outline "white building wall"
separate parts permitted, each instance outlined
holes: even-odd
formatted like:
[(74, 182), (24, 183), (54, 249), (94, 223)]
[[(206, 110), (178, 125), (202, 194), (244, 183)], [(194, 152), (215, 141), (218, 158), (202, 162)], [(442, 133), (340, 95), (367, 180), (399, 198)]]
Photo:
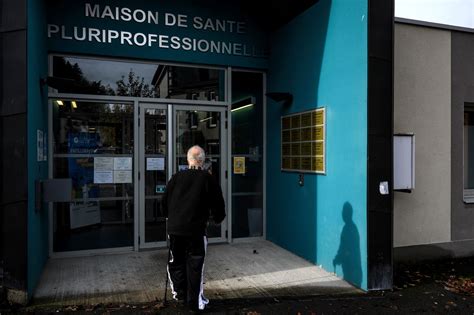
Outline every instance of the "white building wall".
[(394, 133), (414, 132), (416, 139), (416, 155), (415, 188), (411, 194), (395, 192), (394, 201), (394, 247), (449, 242), (451, 239), (451, 103), (451, 35), (449, 31), (396, 23), (394, 41)]

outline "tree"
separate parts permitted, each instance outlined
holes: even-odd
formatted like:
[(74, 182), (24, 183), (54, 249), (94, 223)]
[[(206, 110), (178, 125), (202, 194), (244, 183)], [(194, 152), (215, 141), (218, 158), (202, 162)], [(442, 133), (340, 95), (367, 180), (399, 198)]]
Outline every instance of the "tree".
[(116, 82), (117, 84), (116, 95), (122, 96), (145, 97), (155, 97), (155, 92), (153, 88), (149, 84), (145, 84), (144, 78), (136, 75), (132, 69), (131, 69), (128, 75), (127, 82), (124, 75), (120, 80)]

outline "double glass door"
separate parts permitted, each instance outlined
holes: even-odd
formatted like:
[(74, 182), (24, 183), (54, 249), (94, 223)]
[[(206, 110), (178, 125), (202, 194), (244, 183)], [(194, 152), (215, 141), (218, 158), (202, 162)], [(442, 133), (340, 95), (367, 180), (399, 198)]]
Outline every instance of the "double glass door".
[[(139, 155), (140, 159), (139, 182), (140, 200), (139, 205), (139, 244), (140, 248), (156, 247), (165, 245), (167, 232), (166, 219), (162, 216), (161, 202), (166, 185), (171, 176), (177, 172), (187, 169), (187, 150), (194, 145), (199, 145), (205, 150), (206, 154), (205, 166), (220, 184), (226, 198), (226, 146), (225, 109), (213, 107), (151, 104), (139, 104)], [(225, 241), (227, 224), (225, 220), (221, 225), (209, 224), (207, 232), (211, 242)]]

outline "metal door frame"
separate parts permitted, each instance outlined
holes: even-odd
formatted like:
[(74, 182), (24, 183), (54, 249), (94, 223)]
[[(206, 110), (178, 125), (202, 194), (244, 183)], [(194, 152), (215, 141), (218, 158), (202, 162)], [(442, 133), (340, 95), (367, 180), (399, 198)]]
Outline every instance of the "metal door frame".
[[(226, 176), (227, 168), (227, 138), (226, 119), (227, 107), (193, 105), (167, 104), (152, 102), (137, 102), (139, 116), (138, 125), (138, 135), (139, 139), (138, 146), (138, 187), (139, 191), (138, 196), (138, 225), (137, 229), (138, 233), (135, 233), (136, 241), (136, 250), (165, 247), (168, 241), (149, 242), (145, 243), (145, 236), (145, 164), (145, 113), (147, 109), (158, 109), (167, 111), (167, 178), (169, 181), (177, 167), (176, 162), (176, 112), (182, 110), (187, 110), (213, 112), (219, 112), (221, 116), (220, 131), (220, 136), (221, 164), (220, 162), (221, 185), (225, 201), (227, 206), (227, 180)], [(221, 225), (221, 237), (209, 239), (209, 243), (219, 243), (228, 241), (226, 234), (228, 223), (228, 216)]]
[(165, 247), (167, 243), (166, 241), (151, 242), (145, 243), (145, 209), (146, 204), (145, 195), (145, 182), (146, 178), (145, 173), (146, 173), (145, 166), (145, 123), (146, 125), (145, 114), (147, 109), (157, 109), (166, 111), (167, 119), (167, 150), (166, 155), (167, 161), (166, 170), (167, 174), (166, 175), (168, 181), (171, 177), (170, 166), (171, 150), (169, 141), (171, 132), (172, 124), (170, 124), (170, 105), (148, 102), (141, 102), (137, 104), (139, 116), (138, 125), (139, 138), (138, 147), (138, 162), (139, 166), (138, 171), (138, 182), (139, 192), (138, 205), (139, 203), (138, 212), (138, 228), (135, 233), (135, 238), (138, 237), (136, 250), (143, 249), (161, 247)]

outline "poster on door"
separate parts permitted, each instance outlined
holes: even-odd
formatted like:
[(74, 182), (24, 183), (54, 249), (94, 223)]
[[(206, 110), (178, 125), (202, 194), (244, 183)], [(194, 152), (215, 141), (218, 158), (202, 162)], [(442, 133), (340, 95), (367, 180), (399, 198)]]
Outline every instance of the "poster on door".
[(233, 160), (234, 170), (234, 174), (245, 174), (246, 172), (245, 157), (234, 157)]

